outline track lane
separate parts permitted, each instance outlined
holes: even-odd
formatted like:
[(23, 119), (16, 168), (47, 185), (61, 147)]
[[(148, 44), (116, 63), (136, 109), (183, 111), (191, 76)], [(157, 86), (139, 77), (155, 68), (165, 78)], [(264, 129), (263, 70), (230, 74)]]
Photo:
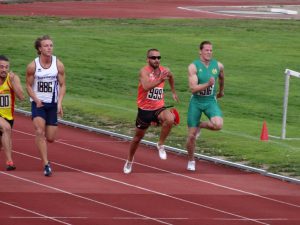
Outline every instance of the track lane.
[[(199, 173), (188, 173), (185, 169), (186, 158), (175, 154), (169, 154), (169, 158), (166, 162), (159, 160), (156, 152), (142, 145), (137, 155), (137, 160), (141, 165), (134, 165), (134, 173), (128, 176), (122, 174), (122, 169), (128, 148), (128, 142), (106, 136), (69, 127), (61, 126), (57, 143), (51, 144), (49, 152), (50, 158), (53, 162), (54, 176), (50, 178), (43, 177), (37, 151), (34, 145), (34, 139), (31, 120), (27, 117), (17, 115), (14, 135), (14, 155), (18, 171), (13, 171), (23, 178), (53, 186), (72, 193), (76, 193), (98, 201), (104, 201), (155, 218), (162, 218), (165, 222), (173, 224), (193, 224), (198, 223), (217, 224), (221, 221), (225, 224), (291, 224), (299, 222), (299, 217), (297, 213), (299, 202), (299, 186), (264, 177), (257, 174), (248, 173), (231, 168), (201, 161)], [(101, 221), (110, 218), (117, 218), (124, 223), (133, 224), (133, 222), (150, 222), (144, 219), (129, 215), (105, 217), (98, 220), (92, 216), (88, 220)], [(262, 198), (260, 194), (269, 198), (285, 202), (281, 203)], [(266, 186), (265, 190), (263, 186), (257, 187), (256, 183), (248, 183), (256, 180), (260, 184)], [(240, 191), (233, 189), (234, 184), (241, 187)], [(230, 183), (228, 178), (232, 179), (233, 186), (221, 182)], [(87, 139), (87, 142), (79, 142), (79, 138)], [(255, 192), (247, 194), (249, 190), (257, 190)], [(271, 209), (269, 214), (264, 209)]]

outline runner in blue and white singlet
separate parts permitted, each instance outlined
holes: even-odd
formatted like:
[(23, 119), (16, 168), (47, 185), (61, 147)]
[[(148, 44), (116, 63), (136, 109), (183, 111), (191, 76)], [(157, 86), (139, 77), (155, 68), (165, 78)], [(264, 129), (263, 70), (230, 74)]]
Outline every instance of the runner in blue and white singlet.
[[(58, 84), (58, 73), (56, 56), (52, 56), (52, 62), (50, 67), (48, 68), (43, 68), (43, 67), (40, 63), (40, 58), (38, 57), (34, 59), (36, 67), (34, 77), (33, 91), (35, 92), (37, 98), (39, 99), (44, 103), (57, 103), (58, 97), (58, 93), (59, 89)], [(30, 99), (31, 103), (33, 100), (31, 97)]]
[(44, 168), (44, 176), (51, 176), (52, 172), (52, 169), (49, 162), (47, 154), (47, 142), (53, 142), (56, 136), (58, 121), (58, 115), (63, 116), (62, 102), (66, 91), (64, 65), (56, 56), (53, 56), (53, 43), (51, 39), (48, 35), (46, 35), (37, 38), (34, 45), (38, 55), (27, 67), (26, 72), (26, 87), (29, 97), (30, 95), (32, 117), (36, 135), (36, 143), (41, 155)]

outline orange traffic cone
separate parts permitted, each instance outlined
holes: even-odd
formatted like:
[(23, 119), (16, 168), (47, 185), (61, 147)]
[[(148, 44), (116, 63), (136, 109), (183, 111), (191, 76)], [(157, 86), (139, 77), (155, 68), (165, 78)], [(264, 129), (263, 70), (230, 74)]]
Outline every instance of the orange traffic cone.
[(268, 141), (268, 131), (266, 121), (264, 121), (261, 133), (260, 140), (264, 141)]

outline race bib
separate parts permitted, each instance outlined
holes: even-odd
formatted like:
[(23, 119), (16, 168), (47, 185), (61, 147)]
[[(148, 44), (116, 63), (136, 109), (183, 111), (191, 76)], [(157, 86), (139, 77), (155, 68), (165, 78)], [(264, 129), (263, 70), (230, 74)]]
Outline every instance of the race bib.
[(11, 105), (10, 99), (10, 95), (8, 94), (1, 94), (0, 97), (0, 107), (3, 108), (9, 108)]
[(204, 96), (211, 96), (213, 94), (214, 86), (215, 85), (211, 86), (204, 90), (198, 92), (197, 95)]
[(163, 88), (159, 88), (158, 87), (154, 88), (149, 91), (148, 90), (147, 99), (156, 100), (161, 100), (163, 96)]
[(49, 93), (50, 91), (50, 94), (53, 90), (53, 86), (52, 88), (53, 83), (51, 82), (43, 82), (39, 81), (38, 83), (37, 81), (37, 90), (38, 92)]

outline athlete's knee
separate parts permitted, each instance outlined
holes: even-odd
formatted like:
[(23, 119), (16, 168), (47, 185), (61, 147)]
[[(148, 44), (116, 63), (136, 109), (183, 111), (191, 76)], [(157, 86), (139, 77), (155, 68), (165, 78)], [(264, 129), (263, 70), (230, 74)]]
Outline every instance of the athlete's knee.
[(174, 118), (175, 120), (173, 113), (172, 113), (168, 110), (163, 111), (161, 114), (163, 115), (160, 115), (159, 119), (162, 125), (163, 126), (167, 126), (172, 127), (172, 126), (174, 123)]
[(144, 134), (142, 133), (138, 133), (136, 134), (135, 134), (134, 138), (133, 136), (132, 142), (137, 143), (137, 144), (141, 141), (144, 136)]
[(218, 131), (222, 129), (223, 125), (223, 123), (212, 123), (213, 125), (213, 130), (214, 130)]
[(132, 144), (134, 145), (138, 145), (142, 139), (143, 138), (138, 137), (134, 137), (132, 140)]
[(174, 123), (174, 116), (172, 115), (167, 117), (162, 121), (162, 125), (165, 126), (172, 127)]
[(37, 138), (45, 138), (45, 132), (42, 128), (38, 127), (37, 129), (36, 127), (35, 133)]
[(49, 130), (46, 130), (46, 134), (44, 135), (46, 135), (46, 139), (48, 143), (53, 143), (55, 141), (56, 133), (57, 132), (49, 132)]
[(166, 120), (163, 122), (163, 126), (172, 127), (174, 123), (174, 120)]
[(54, 137), (48, 137), (46, 138), (47, 142), (52, 143), (56, 140), (55, 139)]
[(212, 130), (216, 130), (217, 131), (222, 129), (223, 125), (223, 119), (220, 117), (215, 117), (213, 118), (212, 118), (210, 122), (211, 128)]
[(5, 125), (1, 127), (1, 129), (2, 133), (11, 134), (11, 130), (12, 130), (10, 125)]
[(140, 142), (142, 138), (139, 136), (134, 136), (132, 140), (132, 142), (136, 142), (136, 143)]

